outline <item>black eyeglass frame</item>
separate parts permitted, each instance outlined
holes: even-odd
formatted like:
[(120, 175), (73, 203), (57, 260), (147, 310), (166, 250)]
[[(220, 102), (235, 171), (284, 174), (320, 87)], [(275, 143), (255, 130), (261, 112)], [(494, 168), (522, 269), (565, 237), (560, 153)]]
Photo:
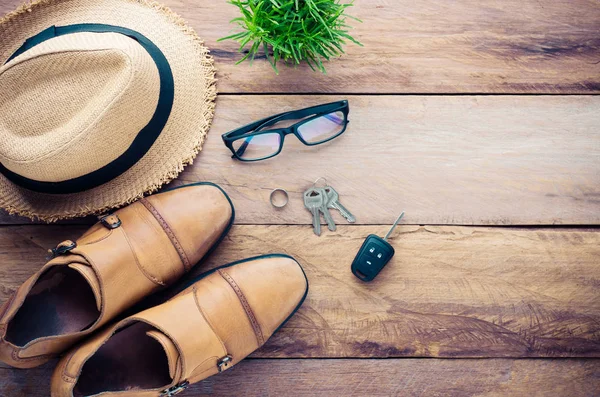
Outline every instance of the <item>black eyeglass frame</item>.
[[(348, 124), (349, 105), (347, 100), (343, 100), (292, 111), (285, 112), (262, 119), (226, 133), (222, 135), (223, 142), (230, 150), (233, 154), (232, 157), (241, 161), (247, 162), (260, 161), (274, 157), (281, 153), (286, 135), (294, 134), (305, 146), (313, 146), (322, 144), (332, 140), (338, 137), (345, 132)], [(325, 115), (337, 111), (341, 111), (344, 116), (344, 123), (341, 131), (334, 135), (324, 140), (310, 143), (305, 140), (298, 131), (299, 127), (308, 122)], [(272, 154), (261, 158), (251, 159), (244, 159), (233, 146), (233, 142), (253, 136), (276, 133), (280, 135), (280, 142), (278, 150)], [(303, 119), (292, 125), (284, 128), (279, 128), (268, 130), (262, 130), (283, 120), (292, 120), (295, 119)]]

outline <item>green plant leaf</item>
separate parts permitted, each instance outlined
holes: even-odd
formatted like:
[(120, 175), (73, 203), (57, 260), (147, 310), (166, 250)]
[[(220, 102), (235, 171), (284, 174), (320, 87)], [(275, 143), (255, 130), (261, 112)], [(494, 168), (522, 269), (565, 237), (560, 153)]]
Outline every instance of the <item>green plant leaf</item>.
[(251, 45), (246, 54), (235, 64), (248, 60), (252, 62), (261, 47), (267, 60), (278, 75), (277, 63), (281, 61), (287, 64), (299, 65), (304, 61), (313, 70), (318, 70), (325, 73), (324, 62), (344, 54), (344, 46), (347, 40), (362, 47), (360, 42), (352, 37), (349, 32), (350, 28), (346, 23), (347, 19), (362, 21), (345, 13), (347, 8), (353, 6), (353, 1), (339, 0), (228, 0), (228, 2), (239, 9), (241, 15), (230, 22), (237, 25), (243, 31), (231, 34), (218, 40), (234, 40), (240, 44), (239, 51), (243, 52), (248, 45)]

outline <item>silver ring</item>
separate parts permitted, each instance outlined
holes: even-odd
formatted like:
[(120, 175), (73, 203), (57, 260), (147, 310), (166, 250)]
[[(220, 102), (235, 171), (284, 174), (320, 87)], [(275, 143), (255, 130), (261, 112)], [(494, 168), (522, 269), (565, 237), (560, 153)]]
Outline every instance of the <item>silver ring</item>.
[(313, 188), (316, 187), (317, 183), (321, 180), (323, 180), (326, 186), (327, 184), (327, 179), (324, 177), (320, 177), (316, 179), (313, 184)]
[[(284, 189), (278, 188), (273, 190), (270, 194), (270, 202), (273, 207), (278, 208), (282, 208), (286, 206), (288, 204), (289, 198), (287, 191)], [(274, 196), (280, 192), (284, 195), (285, 201), (281, 204), (279, 204), (279, 205), (275, 203)]]

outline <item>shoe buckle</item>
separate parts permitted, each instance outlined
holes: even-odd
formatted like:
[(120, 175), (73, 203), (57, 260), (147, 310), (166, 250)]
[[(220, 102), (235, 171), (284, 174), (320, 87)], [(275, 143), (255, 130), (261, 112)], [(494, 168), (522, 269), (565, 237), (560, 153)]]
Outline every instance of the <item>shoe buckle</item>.
[(121, 221), (119, 217), (115, 214), (114, 213), (98, 217), (99, 221), (101, 222), (103, 226), (110, 230), (115, 229), (121, 226)]
[(219, 373), (224, 371), (232, 360), (232, 356), (230, 355), (226, 355), (226, 356), (220, 359), (219, 360), (217, 363), (217, 368), (218, 366)]
[(70, 240), (66, 240), (57, 245), (56, 247), (48, 250), (49, 255), (48, 259), (52, 259), (60, 255), (61, 255), (65, 254), (73, 249), (77, 246), (76, 242), (74, 242)]
[(163, 391), (159, 396), (168, 397), (174, 396), (182, 392), (189, 386), (189, 382), (186, 380)]

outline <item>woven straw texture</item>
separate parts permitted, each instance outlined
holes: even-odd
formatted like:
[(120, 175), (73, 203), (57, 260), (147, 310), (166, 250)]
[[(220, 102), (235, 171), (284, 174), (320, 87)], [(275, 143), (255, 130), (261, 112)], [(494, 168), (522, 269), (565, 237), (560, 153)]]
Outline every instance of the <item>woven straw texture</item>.
[[(0, 66), (4, 63), (26, 39), (53, 25), (61, 26), (82, 23), (96, 23), (120, 26), (140, 32), (157, 45), (169, 61), (174, 78), (175, 94), (172, 111), (166, 126), (152, 147), (140, 161), (122, 175), (103, 185), (81, 193), (53, 195), (33, 192), (15, 185), (0, 174), (0, 206), (13, 213), (49, 222), (67, 218), (103, 213), (109, 209), (127, 204), (157, 189), (177, 176), (195, 157), (201, 149), (213, 117), (216, 92), (213, 61), (203, 43), (192, 29), (178, 16), (162, 5), (144, 0), (41, 0), (26, 5), (0, 19)], [(158, 79), (155, 69), (147, 67), (151, 62), (143, 50), (127, 48), (127, 39), (115, 37), (111, 44), (104, 41), (112, 34), (83, 34), (66, 35), (64, 40), (49, 40), (53, 46), (69, 46), (77, 39), (85, 49), (101, 49), (106, 51), (90, 51), (82, 56), (82, 51), (71, 54), (67, 51), (49, 55), (58, 58), (52, 64), (59, 65), (63, 62), (79, 63), (77, 67), (85, 72), (90, 62), (95, 64), (85, 84), (79, 84), (81, 73), (76, 80), (81, 87), (64, 84), (48, 88), (41, 84), (31, 84), (41, 90), (53, 89), (63, 97), (32, 112), (30, 104), (4, 101), (12, 107), (0, 115), (0, 122), (19, 137), (21, 142), (26, 138), (32, 145), (14, 145), (4, 137), (0, 143), (8, 167), (32, 179), (49, 181), (60, 180), (84, 174), (114, 159), (129, 145), (135, 134), (150, 118), (157, 101)], [(90, 118), (103, 124), (112, 135), (102, 139), (85, 133), (81, 126), (88, 126)], [(93, 109), (104, 109), (103, 101), (122, 101), (119, 112), (94, 115)], [(72, 109), (74, 103), (67, 98), (87, 97), (90, 114)], [(141, 74), (140, 78), (133, 79), (122, 71), (131, 69)], [(7, 71), (16, 74), (15, 82), (24, 80), (16, 66)], [(47, 76), (53, 72), (47, 66), (39, 65), (39, 69)], [(76, 140), (78, 144), (64, 151), (64, 143)], [(132, 58), (137, 65), (133, 68), (124, 67)], [(47, 159), (48, 163), (40, 170), (38, 162)], [(44, 51), (43, 43), (30, 51)], [(26, 74), (35, 71), (37, 65), (29, 66)], [(127, 81), (136, 81), (138, 86), (131, 87)], [(26, 76), (34, 81), (44, 76)], [(149, 111), (140, 111), (141, 105)], [(2, 78), (3, 84), (11, 79)], [(31, 167), (32, 158), (37, 163)], [(122, 53), (128, 53), (126, 61)], [(54, 73), (60, 79), (61, 73)], [(138, 105), (135, 111), (130, 107)]]

